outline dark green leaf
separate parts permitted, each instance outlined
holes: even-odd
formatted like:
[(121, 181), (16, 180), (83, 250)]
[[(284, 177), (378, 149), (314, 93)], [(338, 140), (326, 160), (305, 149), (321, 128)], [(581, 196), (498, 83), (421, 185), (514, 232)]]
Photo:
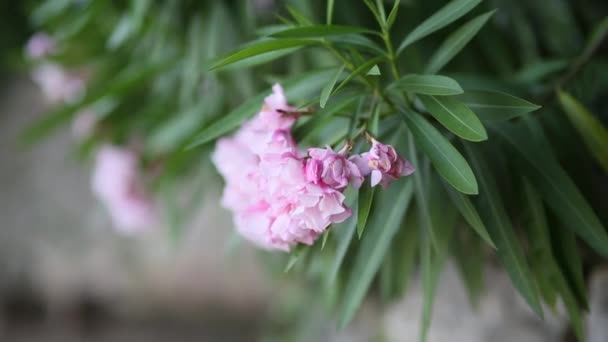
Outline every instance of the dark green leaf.
[(312, 25), (312, 22), (301, 13), (291, 6), (287, 6), (287, 10), (295, 20), (296, 20), (298, 24), (306, 26), (308, 25)]
[(358, 95), (351, 95), (343, 97), (329, 103), (329, 105), (314, 114), (309, 120), (298, 126), (293, 130), (293, 135), (296, 141), (301, 141), (306, 139), (313, 134), (319, 129), (323, 127), (324, 124), (328, 122), (339, 112), (347, 109), (349, 105), (353, 104), (360, 96)]
[(463, 90), (457, 82), (449, 77), (437, 75), (422, 75), (410, 74), (404, 76), (392, 84), (391, 87), (396, 87), (403, 90), (417, 94), (436, 95), (440, 96), (443, 95), (454, 95), (463, 93)]
[(444, 181), (445, 188), (451, 200), (466, 221), (477, 233), (484, 241), (494, 248), (496, 248), (488, 233), (485, 225), (479, 215), (475, 207), (469, 198), (469, 197), (455, 190)]
[(464, 15), (480, 3), (481, 0), (453, 0), (447, 4), (436, 12), (413, 30), (410, 34), (408, 34), (399, 46), (396, 52), (399, 54), (408, 46), (422, 38), (448, 25)]
[[(262, 107), (264, 98), (271, 92), (267, 90), (253, 97), (240, 106), (203, 129), (192, 141), (188, 148), (190, 148), (210, 142), (238, 127), (243, 121), (251, 116)], [(335, 71), (331, 69), (329, 70), (325, 69), (293, 78), (283, 83), (287, 97), (290, 101), (296, 98), (304, 98), (310, 94), (316, 92), (327, 80)]]
[(327, 25), (331, 25), (332, 23), (333, 14), (334, 8), (334, 0), (329, 0), (327, 1), (326, 14), (326, 21)]
[[(327, 275), (327, 286), (331, 288), (334, 287), (340, 269), (355, 234), (357, 223), (356, 215), (354, 214), (349, 219), (339, 224), (335, 225), (331, 228), (334, 232), (338, 242), (336, 253), (328, 269)], [(352, 196), (347, 196), (346, 204), (350, 206), (353, 203)]]
[(395, 21), (397, 16), (398, 10), (400, 4), (400, 0), (395, 0), (392, 8), (388, 16), (387, 22), (386, 27), (387, 25), (387, 30), (391, 28)]
[(389, 250), (390, 243), (398, 229), (402, 218), (408, 208), (412, 193), (412, 183), (406, 179), (394, 182), (387, 191), (380, 194), (377, 199), (378, 209), (373, 212), (370, 218), (370, 222), (356, 257), (349, 279), (346, 284), (343, 300), (339, 309), (338, 327), (344, 327), (351, 321), (364, 298), (371, 283), (379, 268), (382, 261)]
[[(486, 258), (484, 252), (482, 240), (480, 239), (469, 230), (456, 231), (453, 249), (456, 262), (464, 283), (467, 289), (472, 306), (476, 308), (479, 301), (479, 297), (482, 292), (484, 284), (483, 271)], [(450, 187), (446, 187), (447, 191), (452, 191), (455, 193)]]
[[(419, 148), (423, 150), (439, 173), (454, 187), (458, 190), (466, 194), (478, 194), (478, 189), (477, 182), (473, 173), (467, 162), (462, 156), (437, 129), (417, 113), (406, 113), (401, 110), (401, 114), (412, 134)], [(414, 167), (419, 167), (415, 164)]]
[(522, 171), (526, 173), (538, 188), (542, 196), (549, 206), (562, 221), (567, 226), (580, 236), (601, 255), (608, 256), (608, 236), (605, 229), (579, 190), (554, 157), (544, 149), (539, 148), (538, 144), (527, 130), (510, 124), (504, 124), (496, 131), (515, 152), (523, 167)]
[(341, 89), (353, 79), (358, 76), (363, 75), (369, 71), (376, 63), (380, 62), (383, 58), (384, 57), (376, 57), (368, 61), (354, 69), (351, 73), (345, 80), (341, 82), (334, 92), (335, 93), (339, 91)]
[(488, 231), (497, 248), (497, 254), (508, 273), (514, 285), (530, 306), (539, 316), (543, 315), (538, 296), (530, 270), (526, 262), (522, 247), (516, 236), (501, 199), (491, 171), (487, 167), (480, 154), (474, 152), (469, 144), (465, 145), (470, 160), (475, 167), (481, 186), (483, 195), (481, 198), (486, 209), (481, 212), (485, 215), (488, 223)]
[(426, 73), (435, 74), (452, 59), (456, 55), (460, 52), (477, 33), (494, 13), (496, 9), (476, 17), (457, 30), (450, 34), (442, 44), (435, 52), (431, 58), (426, 68)]
[(462, 94), (456, 97), (474, 111), (482, 121), (492, 122), (505, 121), (539, 109), (541, 107), (527, 101), (505, 93), (492, 91), (472, 90), (467, 90)]
[(563, 110), (566, 115), (585, 143), (588, 149), (607, 173), (608, 171), (608, 129), (592, 114), (578, 101), (569, 94), (563, 91), (558, 91), (558, 97)]
[(475, 142), (480, 141), (487, 140), (487, 134), (484, 127), (475, 114), (466, 106), (461, 102), (452, 97), (439, 97), (420, 95), (418, 96), (428, 111), (445, 127), (461, 138)]
[(369, 214), (371, 209), (375, 188), (371, 186), (368, 182), (364, 182), (359, 190), (358, 202), (357, 219), (357, 233), (360, 239), (366, 227)]
[(291, 28), (283, 31), (272, 33), (271, 36), (277, 38), (317, 38), (340, 35), (344, 35), (360, 33), (373, 33), (373, 31), (360, 27), (352, 26), (330, 25), (314, 25), (310, 26), (307, 26)]
[(284, 39), (278, 39), (276, 40), (268, 40), (252, 45), (243, 48), (229, 54), (213, 64), (210, 69), (211, 70), (217, 69), (224, 66), (249, 58), (270, 52), (316, 44), (319, 42), (315, 40)]

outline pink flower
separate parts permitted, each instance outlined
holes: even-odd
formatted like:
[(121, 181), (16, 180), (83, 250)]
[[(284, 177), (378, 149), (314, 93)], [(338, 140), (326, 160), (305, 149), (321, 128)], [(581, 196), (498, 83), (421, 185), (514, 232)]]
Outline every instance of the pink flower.
[(58, 65), (50, 63), (44, 63), (36, 68), (32, 74), (33, 81), (41, 88), (42, 92), (49, 102), (54, 103), (62, 102), (69, 103), (73, 103), (79, 99), (79, 97), (83, 95), (85, 84), (83, 79), (67, 72), (63, 68)]
[(403, 176), (411, 175), (415, 170), (409, 162), (398, 155), (394, 147), (390, 145), (385, 145), (370, 137), (372, 143), (372, 147), (368, 153), (364, 153), (359, 156), (353, 156), (352, 160), (359, 168), (364, 175), (371, 174), (371, 185), (375, 186), (379, 183), (384, 189), (393, 181)]
[(139, 177), (137, 156), (132, 151), (112, 146), (102, 146), (97, 153), (92, 182), (92, 188), (94, 193), (107, 209), (117, 229), (125, 233), (130, 233), (142, 230), (156, 223), (156, 215), (153, 203), (144, 190)]
[(344, 189), (349, 183), (356, 188), (360, 187), (364, 179), (358, 167), (346, 157), (350, 146), (346, 145), (344, 149), (338, 153), (334, 152), (332, 148), (328, 146), (324, 149), (318, 148), (312, 148), (307, 151), (310, 158), (307, 162), (306, 167), (306, 176), (308, 181), (312, 183), (321, 185), (340, 190)]
[(75, 138), (80, 139), (85, 139), (91, 136), (93, 133), (97, 124), (97, 116), (95, 112), (90, 109), (85, 109), (77, 113), (72, 123), (72, 133)]
[(38, 32), (31, 36), (27, 43), (25, 48), (25, 52), (28, 58), (33, 59), (40, 59), (46, 57), (51, 54), (56, 50), (56, 43), (54, 39), (50, 36), (44, 32)]

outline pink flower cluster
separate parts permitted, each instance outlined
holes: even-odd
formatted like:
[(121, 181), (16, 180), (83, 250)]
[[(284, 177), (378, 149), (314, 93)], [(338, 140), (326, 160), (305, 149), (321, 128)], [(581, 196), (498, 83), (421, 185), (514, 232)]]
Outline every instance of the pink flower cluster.
[(157, 219), (153, 202), (143, 188), (138, 170), (138, 159), (136, 154), (129, 150), (107, 145), (100, 148), (97, 153), (92, 181), (92, 190), (108, 211), (117, 229), (124, 233), (135, 233), (150, 227), (156, 223)]
[(329, 148), (310, 148), (305, 156), (301, 153), (291, 134), (291, 128), (296, 120), (295, 109), (287, 104), (287, 100), (280, 85), (274, 85), (272, 94), (266, 98), (260, 112), (244, 124), (233, 136), (220, 139), (212, 156), (213, 161), (226, 183), (221, 204), (233, 213), (234, 222), (240, 234), (264, 249), (288, 251), (295, 245), (301, 243), (311, 245), (331, 224), (342, 222), (353, 214), (344, 203), (345, 198), (343, 191), (347, 186), (360, 187), (368, 174), (372, 175), (372, 185), (380, 184), (386, 188), (392, 180), (411, 174), (414, 170), (410, 164), (398, 155), (392, 146), (382, 144), (372, 138), (372, 147), (369, 152), (349, 157), (350, 145), (337, 152)]

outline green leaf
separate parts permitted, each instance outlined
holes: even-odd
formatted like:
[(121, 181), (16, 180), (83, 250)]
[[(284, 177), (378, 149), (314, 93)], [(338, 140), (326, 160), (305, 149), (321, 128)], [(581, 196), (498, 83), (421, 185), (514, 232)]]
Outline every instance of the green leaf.
[(365, 49), (372, 53), (381, 54), (385, 53), (381, 47), (369, 38), (359, 34), (350, 34), (352, 35), (339, 36), (335, 36), (327, 37), (327, 39), (332, 41), (335, 45), (339, 46), (343, 46), (346, 48), (356, 47), (358, 49)]
[(445, 182), (443, 182), (446, 190), (453, 204), (454, 204), (465, 220), (476, 232), (484, 241), (494, 248), (497, 248), (490, 237), (486, 227), (469, 197), (455, 190)]
[(347, 78), (341, 82), (334, 92), (335, 93), (336, 93), (357, 76), (362, 75), (368, 72), (376, 63), (380, 62), (380, 61), (384, 58), (380, 56), (367, 61), (356, 68), (355, 68)]
[(374, 65), (366, 74), (367, 75), (371, 75), (376, 76), (381, 75), (381, 73), (379, 69), (378, 65)]
[(478, 194), (478, 189), (477, 182), (473, 173), (468, 163), (462, 156), (438, 130), (420, 115), (416, 113), (407, 113), (401, 111), (402, 117), (412, 133), (417, 144), (425, 153), (429, 158), (439, 173), (456, 189), (466, 194)]
[(492, 177), (492, 172), (487, 167), (485, 161), (482, 160), (482, 156), (474, 152), (469, 144), (465, 144), (468, 156), (475, 168), (483, 191), (481, 199), (486, 210), (482, 210), (482, 214), (486, 215), (486, 220), (489, 224), (488, 227), (489, 233), (497, 248), (497, 255), (512, 280), (514, 285), (530, 306), (539, 316), (543, 315), (534, 283), (528, 264), (526, 262), (522, 247), (516, 236), (501, 199), (495, 181)]
[(442, 68), (456, 55), (461, 51), (485, 24), (490, 17), (494, 14), (496, 10), (491, 11), (476, 17), (465, 24), (460, 28), (449, 35), (446, 39), (436, 51), (431, 58), (426, 68), (426, 73), (433, 74), (438, 72)]
[[(338, 243), (335, 255), (328, 269), (327, 284), (328, 287), (334, 287), (340, 269), (343, 263), (349, 247), (355, 234), (357, 223), (356, 215), (352, 215), (350, 218), (343, 222), (332, 226), (331, 230), (336, 234)], [(347, 198), (346, 203), (349, 207), (353, 202), (353, 196), (346, 195)]]
[(373, 197), (375, 190), (368, 182), (364, 182), (359, 190), (358, 202), (357, 219), (357, 234), (360, 239), (366, 227), (368, 218), (372, 205)]
[(587, 294), (587, 289), (585, 282), (582, 262), (576, 236), (572, 230), (559, 227), (561, 229), (552, 229), (551, 234), (552, 242), (555, 247), (553, 251), (555, 259), (563, 273), (569, 288), (571, 288), (580, 306), (585, 310), (589, 309)]
[[(575, 333), (580, 341), (584, 341), (584, 332), (582, 318), (578, 302), (554, 257), (555, 249), (551, 243), (549, 228), (542, 202), (529, 180), (524, 179), (524, 193), (526, 201), (526, 207), (530, 210), (531, 218), (530, 224), (528, 225), (529, 241), (533, 255), (539, 265), (539, 277), (543, 280), (541, 290), (546, 287), (545, 291), (551, 292), (555, 291), (559, 292), (562, 298), (570, 317)], [(580, 305), (586, 306), (585, 287), (581, 289), (576, 289), (576, 291), (582, 291), (585, 302)], [(574, 253), (578, 255), (578, 251), (574, 249)], [(561, 250), (561, 245), (556, 248)], [(570, 240), (575, 241), (574, 236)]]
[[(454, 244), (452, 249), (454, 254), (457, 265), (464, 283), (467, 289), (468, 294), (473, 307), (477, 308), (479, 301), (479, 297), (483, 290), (484, 285), (483, 274), (484, 265), (486, 260), (484, 253), (483, 242), (478, 236), (473, 234), (470, 230), (457, 231), (453, 240)], [(458, 192), (453, 191), (450, 187), (445, 187), (449, 191)]]
[(304, 26), (308, 25), (312, 25), (312, 22), (301, 13), (291, 6), (287, 6), (288, 11), (291, 15), (297, 22), (299, 24)]
[[(267, 90), (253, 97), (240, 106), (203, 129), (192, 141), (187, 148), (192, 148), (212, 141), (238, 127), (243, 121), (251, 116), (255, 113), (262, 107), (264, 98), (271, 92)], [(335, 71), (331, 69), (324, 69), (290, 79), (283, 83), (287, 97), (290, 101), (296, 98), (303, 98), (316, 91), (320, 88)]]
[(393, 263), (394, 281), (393, 287), (395, 291), (392, 298), (401, 298), (402, 294), (406, 291), (410, 278), (414, 270), (417, 252), (418, 252), (418, 223), (416, 211), (411, 208), (402, 222), (402, 226), (393, 241), (394, 245), (391, 249), (395, 262)]
[(362, 33), (375, 33), (372, 31), (361, 27), (336, 25), (313, 25), (311, 26), (306, 26), (291, 28), (286, 30), (273, 33), (270, 36), (277, 38), (319, 38), (331, 36), (344, 35)]
[(588, 149), (603, 168), (608, 172), (608, 129), (602, 125), (599, 119), (592, 114), (578, 101), (565, 91), (558, 91), (558, 97), (562, 108), (566, 115), (585, 143)]
[(444, 95), (455, 95), (463, 93), (463, 90), (457, 82), (449, 77), (437, 75), (423, 75), (409, 74), (394, 82), (390, 87), (395, 87), (412, 93), (430, 95), (435, 95), (439, 96)]
[(399, 46), (396, 53), (399, 54), (408, 46), (422, 38), (450, 24), (467, 13), (480, 3), (481, 0), (453, 0), (440, 9), (418, 26), (409, 34), (405, 38)]
[(210, 71), (239, 61), (259, 55), (270, 52), (316, 44), (319, 42), (315, 40), (285, 39), (278, 39), (276, 40), (266, 40), (253, 45), (248, 46), (233, 52), (222, 58), (216, 62), (211, 66)]
[(487, 134), (484, 127), (475, 114), (466, 106), (461, 102), (452, 97), (439, 97), (420, 95), (418, 96), (430, 114), (434, 117), (446, 128), (458, 136), (464, 139), (477, 142), (487, 140)]
[(324, 233), (322, 238), (321, 251), (323, 251), (327, 242), (328, 238), (330, 234), (330, 230), (326, 230)]
[(397, 16), (398, 10), (400, 4), (400, 0), (395, 0), (392, 8), (388, 16), (387, 22), (386, 26), (388, 31), (391, 28), (395, 21)]
[(320, 108), (324, 108), (332, 92), (334, 86), (341, 75), (346, 65), (342, 65), (338, 70), (337, 72), (331, 81), (324, 86), (321, 92), (320, 101)]
[(505, 123), (496, 131), (516, 153), (517, 159), (523, 166), (521, 171), (526, 173), (538, 188), (545, 201), (566, 226), (571, 229), (588, 243), (591, 247), (604, 256), (608, 256), (608, 234), (591, 208), (574, 183), (548, 150), (539, 148), (538, 143), (531, 135), (528, 130)]
[(338, 325), (341, 329), (351, 321), (364, 298), (379, 268), (382, 261), (389, 250), (391, 241), (400, 227), (400, 223), (409, 205), (412, 194), (412, 183), (404, 179), (393, 183), (387, 191), (381, 193), (377, 198), (378, 209), (372, 213), (365, 237), (361, 241), (361, 245), (354, 261), (354, 265), (347, 282), (342, 303), (339, 308)]
[(474, 111), (482, 121), (493, 122), (505, 121), (539, 109), (541, 107), (527, 101), (511, 95), (500, 92), (477, 90), (467, 90), (462, 94), (456, 97)]
[(381, 106), (380, 104), (376, 104), (373, 110), (369, 121), (367, 125), (368, 130), (371, 135), (377, 137), (379, 134), (379, 124), (380, 118)]
[(334, 99), (323, 109), (313, 114), (313, 115), (309, 120), (298, 126), (293, 131), (293, 135), (296, 141), (301, 141), (306, 139), (313, 134), (319, 129), (321, 128), (328, 122), (338, 113), (346, 109), (361, 96), (357, 94), (353, 94), (338, 99), (334, 101)]
[(327, 1), (326, 14), (326, 21), (327, 25), (331, 25), (332, 23), (333, 14), (334, 8), (334, 0), (329, 0)]

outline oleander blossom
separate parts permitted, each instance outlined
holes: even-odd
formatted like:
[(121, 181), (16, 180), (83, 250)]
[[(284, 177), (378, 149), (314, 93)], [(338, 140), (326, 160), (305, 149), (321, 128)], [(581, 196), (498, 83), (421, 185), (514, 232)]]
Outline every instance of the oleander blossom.
[(44, 58), (50, 55), (55, 52), (56, 48), (56, 40), (44, 32), (38, 32), (32, 35), (26, 44), (25, 49), (25, 53), (27, 57), (33, 60), (36, 60)]
[(295, 108), (289, 106), (281, 85), (274, 85), (272, 94), (267, 97), (259, 113), (245, 123), (233, 136), (219, 139), (211, 159), (226, 182), (221, 202), (222, 206), (232, 211), (237, 231), (255, 244), (265, 249), (288, 251), (295, 245), (301, 243), (310, 245), (333, 223), (341, 222), (351, 215), (351, 210), (344, 205), (344, 197), (341, 190), (321, 184), (316, 184), (308, 181), (306, 175), (306, 166), (308, 158), (302, 156), (291, 134), (291, 128), (296, 119)]
[(356, 164), (349, 160), (347, 154), (351, 147), (348, 143), (340, 152), (334, 152), (332, 148), (328, 146), (324, 149), (318, 148), (310, 148), (308, 151), (309, 158), (306, 165), (306, 176), (308, 181), (312, 183), (336, 189), (344, 189), (350, 184), (356, 188), (360, 187), (364, 179), (359, 169)]
[(82, 77), (67, 71), (62, 67), (56, 64), (50, 63), (43, 63), (35, 68), (32, 73), (32, 79), (40, 88), (47, 100), (51, 103), (74, 103), (83, 95), (85, 88), (85, 83)]
[(100, 200), (107, 210), (117, 230), (123, 233), (135, 233), (149, 228), (157, 222), (157, 217), (153, 202), (143, 187), (138, 170), (138, 159), (136, 154), (132, 151), (114, 146), (105, 145), (97, 151), (92, 180), (92, 190), (96, 197)]
[(388, 187), (391, 182), (401, 177), (411, 175), (415, 170), (413, 166), (398, 154), (393, 146), (380, 143), (372, 137), (368, 137), (372, 144), (370, 151), (354, 157), (352, 159), (358, 166), (363, 175), (371, 174), (371, 186), (375, 186), (379, 184), (384, 188)]

